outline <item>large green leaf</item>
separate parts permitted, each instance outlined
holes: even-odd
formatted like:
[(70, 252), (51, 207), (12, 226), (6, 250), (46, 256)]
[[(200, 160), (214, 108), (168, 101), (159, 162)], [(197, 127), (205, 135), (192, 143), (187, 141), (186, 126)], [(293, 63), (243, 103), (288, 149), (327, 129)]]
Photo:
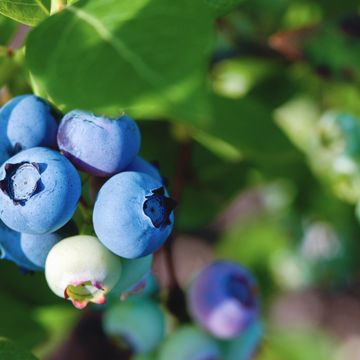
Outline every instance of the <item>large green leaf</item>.
[(15, 32), (17, 27), (17, 23), (14, 21), (8, 18), (1, 16), (0, 17), (0, 45), (4, 45), (8, 44)]
[(15, 20), (25, 24), (33, 26), (37, 24), (48, 16), (50, 15), (51, 0), (0, 0), (0, 13)]
[(139, 115), (145, 116), (171, 114), (182, 119), (193, 118), (198, 101), (194, 100), (199, 94), (204, 92), (206, 66), (211, 48), (213, 35), (212, 17), (208, 8), (202, 0), (184, 0), (175, 2), (170, 0), (82, 0), (46, 20), (31, 33), (27, 42), (27, 62), (30, 70), (37, 83), (57, 103), (67, 108), (77, 107), (109, 113), (117, 113), (124, 110)]
[(213, 112), (212, 121), (198, 129), (194, 129), (194, 138), (214, 152), (227, 158), (233, 160), (237, 158), (246, 157), (257, 160), (278, 162), (282, 163), (292, 161), (297, 155), (297, 153), (292, 145), (285, 135), (277, 126), (273, 120), (272, 116), (271, 109), (263, 105), (257, 100), (251, 97), (246, 97), (238, 100), (217, 96), (213, 96), (212, 101)]
[(0, 358), (3, 360), (36, 360), (36, 357), (34, 356), (29, 352), (23, 349), (16, 344), (9, 340), (5, 338), (0, 337)]

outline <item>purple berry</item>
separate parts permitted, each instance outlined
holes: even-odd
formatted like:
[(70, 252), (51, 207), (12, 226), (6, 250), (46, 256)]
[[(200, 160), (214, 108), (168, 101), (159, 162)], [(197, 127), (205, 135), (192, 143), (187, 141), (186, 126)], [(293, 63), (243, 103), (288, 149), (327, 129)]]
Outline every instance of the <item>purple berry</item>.
[(92, 175), (104, 177), (111, 176), (121, 171), (126, 168), (138, 153), (140, 146), (140, 132), (135, 122), (129, 117), (124, 115), (117, 119), (113, 119), (97, 116), (91, 113), (79, 110), (74, 110), (64, 116), (60, 124), (57, 137), (59, 147), (62, 153), (79, 169)]
[(224, 261), (217, 261), (203, 269), (193, 282), (190, 288), (188, 297), (190, 310), (195, 320), (216, 337), (227, 339), (237, 336), (258, 316), (259, 309), (256, 284), (254, 279), (247, 269), (235, 263)]

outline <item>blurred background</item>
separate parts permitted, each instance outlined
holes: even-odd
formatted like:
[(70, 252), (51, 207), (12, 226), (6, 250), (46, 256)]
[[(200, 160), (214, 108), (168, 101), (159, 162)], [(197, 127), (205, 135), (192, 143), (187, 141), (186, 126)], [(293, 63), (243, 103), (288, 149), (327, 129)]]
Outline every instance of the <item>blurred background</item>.
[[(163, 175), (168, 179), (170, 192), (179, 203), (176, 215), (176, 231), (172, 240), (172, 276), (163, 250), (156, 255), (153, 272), (159, 287), (156, 298), (166, 303), (172, 288), (173, 274), (184, 292), (195, 273), (214, 258), (234, 260), (248, 267), (256, 276), (260, 290), (264, 336), (254, 358), (261, 360), (360, 360), (360, 81), (360, 8), (357, 0), (323, 0), (245, 0), (238, 3), (230, 13), (216, 18), (212, 47), (206, 65), (207, 100), (211, 115), (210, 121), (193, 121), (185, 116), (176, 122), (168, 113), (159, 111), (144, 117), (144, 111), (127, 111), (137, 119), (142, 132), (142, 157), (159, 162)], [(104, 334), (101, 328), (101, 310), (96, 308), (80, 312), (50, 292), (42, 274), (23, 275), (15, 265), (2, 260), (0, 267), (0, 335), (13, 340), (32, 351), (39, 359), (131, 359), (131, 354), (120, 350)], [(35, 91), (50, 98), (61, 108), (87, 105), (81, 100), (69, 104), (37, 74), (38, 78), (29, 76), (29, 69), (36, 72), (29, 59), (25, 59), (23, 46), (30, 28), (0, 14), (0, 104), (4, 103), (14, 96)], [(186, 310), (178, 293), (172, 309), (168, 315), (172, 324)], [(194, 97), (188, 108), (198, 108), (199, 100)], [(87, 221), (78, 213), (79, 225)], [(91, 110), (102, 110), (104, 103)]]

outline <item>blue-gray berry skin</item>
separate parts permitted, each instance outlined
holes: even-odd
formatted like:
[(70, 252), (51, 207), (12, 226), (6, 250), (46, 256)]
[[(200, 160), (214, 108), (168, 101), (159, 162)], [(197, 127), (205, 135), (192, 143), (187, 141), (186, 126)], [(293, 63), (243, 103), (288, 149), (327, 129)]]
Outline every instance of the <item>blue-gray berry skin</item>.
[(30, 148), (40, 146), (56, 148), (57, 144), (56, 138), (58, 128), (56, 116), (56, 110), (48, 103), (44, 100), (34, 95), (22, 95), (14, 98), (4, 105), (0, 111), (0, 164), (20, 151)]
[(77, 233), (77, 229), (75, 224), (71, 222), (66, 225), (62, 228), (53, 233), (41, 235), (36, 235), (16, 232), (8, 227), (2, 222), (0, 220), (0, 258), (11, 261), (18, 265), (20, 268), (31, 271), (44, 271), (46, 258), (52, 247), (63, 238), (73, 235)]
[(227, 261), (216, 261), (203, 269), (195, 279), (192, 284), (189, 291), (189, 308), (194, 319), (209, 332), (215, 336), (220, 338), (227, 339), (233, 338), (240, 335), (254, 319), (258, 317), (259, 313), (259, 309), (257, 289), (255, 281), (250, 272), (245, 268), (235, 263)]
[(171, 233), (174, 222), (173, 210), (176, 202), (169, 197), (161, 182), (144, 173), (136, 172), (122, 172), (109, 179), (101, 188), (94, 206), (93, 219), (94, 229), (100, 241), (112, 252), (122, 257), (130, 259), (148, 255), (159, 249)]
[(55, 231), (67, 223), (75, 212), (81, 193), (81, 183), (79, 174), (69, 160), (57, 152), (46, 148), (36, 147), (21, 152), (6, 161), (0, 168), (0, 218), (7, 226), (16, 231), (32, 234), (44, 234)]
[(125, 115), (115, 119), (111, 119), (99, 116), (80, 110), (74, 110), (64, 116), (60, 124), (57, 137), (59, 147), (62, 153), (79, 169), (92, 175), (104, 177), (111, 176), (121, 171), (127, 167), (137, 154), (140, 148), (140, 132), (135, 122), (129, 117)]
[(263, 326), (260, 319), (256, 319), (237, 337), (231, 340), (226, 343), (225, 360), (250, 360), (255, 358), (255, 355), (264, 335), (264, 331)]
[(220, 360), (224, 359), (219, 345), (214, 338), (200, 329), (192, 325), (185, 325), (178, 328), (167, 337), (160, 347), (157, 359), (162, 360)]
[(140, 292), (146, 285), (146, 277), (151, 271), (153, 256), (149, 254), (149, 256), (138, 258), (140, 259), (122, 259), (122, 273), (120, 278), (117, 284), (113, 288), (111, 293), (119, 297), (121, 296), (126, 297), (131, 294)]
[(139, 156), (136, 156), (133, 160), (126, 168), (124, 171), (129, 171), (142, 172), (147, 174), (151, 176), (160, 182), (163, 182), (163, 178), (160, 173), (158, 168), (154, 165)]
[(147, 353), (154, 350), (161, 342), (165, 337), (166, 323), (164, 314), (160, 307), (150, 299), (142, 298), (133, 298), (125, 301), (114, 303), (104, 312), (103, 324), (104, 332), (109, 336), (113, 338), (120, 338), (136, 354)]

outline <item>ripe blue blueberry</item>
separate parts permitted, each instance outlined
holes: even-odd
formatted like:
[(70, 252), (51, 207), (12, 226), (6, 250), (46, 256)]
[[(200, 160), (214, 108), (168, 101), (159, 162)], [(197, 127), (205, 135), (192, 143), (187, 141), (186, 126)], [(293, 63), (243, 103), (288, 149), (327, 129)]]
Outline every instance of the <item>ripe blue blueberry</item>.
[(124, 171), (128, 171), (141, 172), (145, 173), (151, 176), (160, 182), (163, 182), (163, 178), (160, 173), (157, 167), (149, 162), (145, 160), (141, 157), (140, 156), (136, 156), (132, 162), (128, 165)]
[(21, 152), (6, 161), (0, 168), (0, 218), (7, 226), (16, 231), (32, 234), (43, 234), (56, 231), (70, 220), (76, 209), (81, 193), (81, 184), (79, 174), (70, 162), (63, 156), (57, 152), (46, 148), (35, 147)]
[(161, 183), (145, 173), (135, 172), (122, 172), (109, 179), (101, 188), (94, 206), (93, 219), (94, 229), (99, 239), (109, 250), (122, 257), (131, 259), (148, 255), (159, 249), (166, 240), (172, 231), (174, 220), (173, 210), (175, 206), (175, 201), (168, 197), (166, 191)]
[(160, 344), (164, 337), (165, 333), (165, 318), (163, 312), (158, 305), (148, 299), (133, 298), (113, 305), (105, 312), (103, 324), (105, 333), (110, 337), (119, 338), (136, 353), (145, 353), (153, 350)]
[(83, 309), (90, 302), (100, 304), (104, 304), (106, 300), (105, 295), (110, 291), (120, 278), (121, 272), (121, 262), (120, 258), (114, 255), (109, 251), (93, 236), (79, 235), (64, 239), (56, 244), (50, 251), (46, 260), (45, 269), (45, 274), (47, 282), (52, 291), (58, 296), (72, 301), (73, 305), (79, 309)]
[(197, 322), (216, 337), (227, 339), (237, 337), (258, 315), (259, 309), (257, 293), (257, 288), (253, 277), (248, 270), (235, 263), (224, 261), (216, 261), (203, 269), (193, 282), (190, 288), (188, 298), (190, 311)]
[(17, 232), (7, 227), (4, 223), (0, 221), (0, 259), (5, 259), (16, 263), (20, 268), (31, 271), (44, 271), (45, 265), (46, 257), (53, 246), (65, 237), (76, 234), (77, 230), (75, 224), (71, 222), (62, 228), (53, 233), (41, 235), (35, 235)]
[(40, 146), (56, 148), (56, 138), (58, 126), (56, 120), (57, 115), (55, 109), (50, 106), (45, 100), (33, 95), (23, 95), (14, 98), (4, 105), (0, 111), (0, 164), (20, 151), (30, 148)]
[(74, 110), (64, 116), (60, 124), (57, 137), (59, 147), (62, 153), (79, 169), (92, 175), (105, 177), (113, 175), (123, 170), (132, 161), (139, 151), (140, 145), (140, 132), (135, 122), (129, 117), (124, 115), (117, 119), (111, 119), (99, 116), (80, 110)]
[(219, 346), (215, 340), (201, 330), (194, 326), (187, 325), (179, 328), (169, 336), (160, 348), (159, 360), (218, 360), (223, 359)]

